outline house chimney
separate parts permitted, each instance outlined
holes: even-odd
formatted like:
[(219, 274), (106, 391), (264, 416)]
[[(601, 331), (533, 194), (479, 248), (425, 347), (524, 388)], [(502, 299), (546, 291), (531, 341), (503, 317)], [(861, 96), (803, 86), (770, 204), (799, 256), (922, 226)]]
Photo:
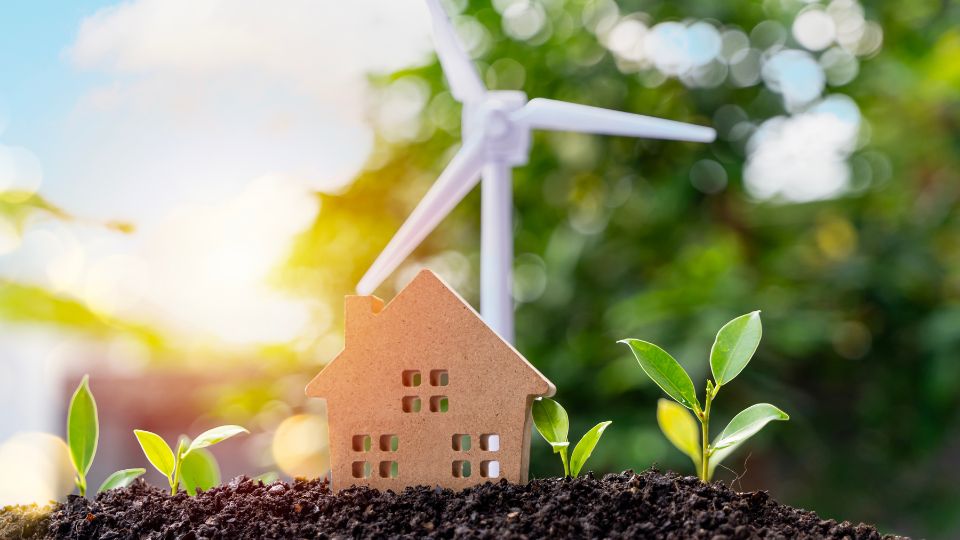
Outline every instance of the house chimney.
[(372, 325), (375, 315), (380, 312), (384, 305), (383, 301), (375, 296), (365, 296), (349, 295), (345, 297), (345, 346), (349, 346), (353, 339), (362, 339), (365, 334), (369, 336), (368, 332)]

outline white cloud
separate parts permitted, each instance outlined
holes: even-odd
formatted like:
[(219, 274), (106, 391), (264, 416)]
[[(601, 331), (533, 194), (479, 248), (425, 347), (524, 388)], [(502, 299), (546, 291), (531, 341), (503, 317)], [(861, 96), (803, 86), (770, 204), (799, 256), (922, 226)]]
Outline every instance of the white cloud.
[(103, 9), (83, 21), (67, 57), (77, 69), (102, 71), (108, 77), (82, 97), (64, 129), (64, 149), (53, 166), (62, 180), (50, 186), (50, 196), (73, 203), (75, 210), (103, 217), (114, 217), (149, 201), (146, 218), (182, 200), (212, 200), (235, 193), (252, 178), (277, 172), (312, 189), (334, 190), (352, 177), (369, 153), (372, 135), (364, 121), (363, 106), (366, 72), (396, 69), (425, 59), (430, 50), (429, 19), (420, 0), (293, 0), (277, 3), (248, 0), (136, 0)]
[(104, 9), (83, 21), (76, 41), (69, 51), (69, 56), (78, 67), (100, 69), (118, 73), (198, 73), (208, 77), (224, 73), (246, 73), (252, 79), (263, 77), (281, 80), (308, 92), (324, 92), (339, 98), (352, 97), (352, 89), (336, 89), (337, 84), (355, 84), (366, 72), (390, 70), (420, 59), (429, 48), (428, 23), (425, 10), (420, 0), (290, 0), (268, 3), (261, 0), (137, 0)]

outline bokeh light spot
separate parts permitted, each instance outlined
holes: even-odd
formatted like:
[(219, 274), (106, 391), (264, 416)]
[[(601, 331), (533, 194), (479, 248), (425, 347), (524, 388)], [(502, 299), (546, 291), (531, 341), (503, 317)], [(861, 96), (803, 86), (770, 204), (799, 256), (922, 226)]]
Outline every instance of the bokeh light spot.
[(0, 256), (11, 252), (17, 249), (21, 243), (21, 238), (14, 224), (4, 216), (0, 215)]
[(648, 27), (640, 20), (636, 18), (624, 18), (606, 35), (606, 46), (621, 59), (636, 63), (643, 61), (645, 57), (644, 41), (648, 32)]
[(690, 174), (690, 180), (692, 185), (701, 192), (708, 194), (714, 194), (723, 190), (726, 186), (728, 182), (727, 173), (721, 164), (713, 160), (705, 159), (697, 162), (691, 167)]
[(272, 444), (272, 455), (277, 466), (286, 474), (293, 477), (316, 478), (327, 474), (330, 467), (328, 429), (326, 420), (319, 415), (301, 414), (287, 418), (277, 427)]
[(799, 14), (794, 21), (792, 32), (798, 43), (809, 50), (818, 51), (825, 49), (832, 44), (836, 36), (836, 30), (834, 20), (828, 13), (818, 6), (812, 6)]
[(819, 97), (826, 83), (826, 77), (823, 69), (817, 61), (808, 53), (798, 50), (783, 50), (775, 54), (763, 65), (762, 76), (768, 88), (782, 95), (789, 110), (812, 101)]
[(523, 2), (516, 2), (506, 8), (503, 14), (502, 25), (505, 33), (514, 39), (523, 41), (528, 40), (534, 37), (543, 30), (546, 20), (546, 15), (541, 5), (537, 3)]
[(822, 54), (819, 61), (825, 72), (827, 81), (832, 86), (839, 86), (844, 85), (852, 81), (857, 75), (859, 71), (859, 62), (854, 55), (842, 48), (838, 47), (833, 47)]
[(49, 433), (18, 433), (0, 445), (0, 507), (15, 504), (44, 504), (54, 500), (61, 500), (74, 489), (73, 482), (73, 471), (67, 447), (63, 440)]

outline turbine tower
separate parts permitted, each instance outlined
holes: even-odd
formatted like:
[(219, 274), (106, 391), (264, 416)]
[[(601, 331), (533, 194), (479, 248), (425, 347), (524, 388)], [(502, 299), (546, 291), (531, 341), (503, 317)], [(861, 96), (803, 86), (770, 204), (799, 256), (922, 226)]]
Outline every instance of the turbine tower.
[(514, 320), (512, 290), (513, 241), (512, 218), (512, 168), (528, 163), (532, 129), (536, 129), (700, 142), (712, 142), (716, 135), (714, 129), (674, 121), (542, 98), (530, 99), (521, 91), (488, 91), (482, 83), (478, 72), (455, 33), (454, 28), (438, 0), (427, 0), (433, 23), (436, 52), (454, 98), (463, 104), (462, 129), (462, 147), (357, 285), (357, 294), (370, 295), (377, 288), (472, 189), (482, 177), (481, 242), (481, 313), (486, 322), (506, 341), (514, 342)]

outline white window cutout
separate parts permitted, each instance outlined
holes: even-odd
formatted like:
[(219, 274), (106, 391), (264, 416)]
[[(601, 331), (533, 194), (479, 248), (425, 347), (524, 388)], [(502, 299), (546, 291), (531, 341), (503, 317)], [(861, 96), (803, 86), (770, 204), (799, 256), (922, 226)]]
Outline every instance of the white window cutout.
[(498, 478), (500, 475), (500, 465), (499, 461), (494, 460), (492, 461), (483, 461), (481, 464), (481, 476), (485, 478)]
[(498, 434), (483, 434), (480, 439), (481, 441), (481, 450), (486, 451), (494, 452), (499, 451), (500, 447), (500, 438)]

